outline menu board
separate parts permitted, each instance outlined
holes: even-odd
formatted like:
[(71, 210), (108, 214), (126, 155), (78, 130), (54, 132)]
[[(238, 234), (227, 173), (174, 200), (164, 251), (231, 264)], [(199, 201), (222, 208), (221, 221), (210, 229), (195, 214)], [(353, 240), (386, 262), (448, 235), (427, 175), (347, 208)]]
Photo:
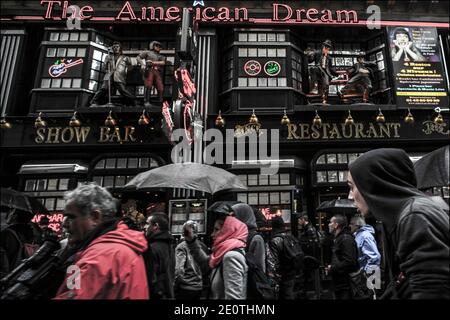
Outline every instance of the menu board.
[(182, 235), (182, 226), (186, 221), (191, 220), (197, 222), (198, 226), (198, 234), (206, 234), (207, 212), (207, 199), (199, 200), (184, 200), (170, 200), (169, 202), (170, 226), (172, 235)]
[(442, 107), (440, 108), (448, 107), (448, 93), (439, 42), (436, 28), (410, 27), (399, 27), (395, 28), (388, 28), (390, 51), (393, 67), (394, 81), (397, 104), (402, 107), (415, 108), (420, 108), (427, 107), (431, 108)]

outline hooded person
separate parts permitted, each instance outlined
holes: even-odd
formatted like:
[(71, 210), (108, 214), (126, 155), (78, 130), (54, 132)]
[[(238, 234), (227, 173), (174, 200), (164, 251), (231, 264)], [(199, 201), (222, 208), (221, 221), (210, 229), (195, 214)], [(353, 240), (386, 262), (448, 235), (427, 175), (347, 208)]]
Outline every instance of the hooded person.
[(400, 149), (377, 149), (365, 153), (349, 165), (349, 173), (348, 182), (350, 189), (349, 198), (354, 199), (355, 204), (362, 215), (366, 216), (370, 213), (374, 215), (376, 219), (382, 222), (386, 241), (386, 254), (391, 282), (382, 298), (425, 299), (450, 299), (449, 279), (449, 206), (439, 197), (428, 197), (418, 190), (416, 186), (416, 178), (413, 164), (406, 153)]
[[(116, 213), (116, 204), (114, 199), (107, 190), (91, 182), (66, 193), (65, 222), (69, 236), (68, 242), (74, 253), (68, 260), (73, 260), (67, 269), (66, 279), (62, 283), (54, 299), (149, 299), (149, 294), (146, 272), (143, 254), (147, 249), (147, 242), (142, 232), (132, 230), (122, 221), (114, 217)], [(79, 269), (79, 276), (74, 278), (74, 273)]]
[(245, 253), (246, 243), (248, 236), (248, 230), (245, 224), (240, 221), (236, 218), (231, 216), (226, 216), (216, 220), (213, 232), (211, 236), (213, 240), (212, 253), (208, 256), (201, 248), (199, 242), (192, 233), (185, 235), (189, 248), (195, 260), (200, 266), (204, 274), (211, 272), (210, 279), (211, 286), (208, 296), (209, 299), (237, 299), (241, 300), (247, 298), (247, 274), (248, 268), (246, 262)]

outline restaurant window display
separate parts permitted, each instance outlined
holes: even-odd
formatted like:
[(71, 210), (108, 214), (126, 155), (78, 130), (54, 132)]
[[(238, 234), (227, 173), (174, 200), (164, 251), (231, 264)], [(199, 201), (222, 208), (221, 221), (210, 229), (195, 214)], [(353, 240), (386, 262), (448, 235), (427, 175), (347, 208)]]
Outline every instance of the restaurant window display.
[(173, 235), (177, 236), (181, 236), (183, 231), (183, 225), (186, 221), (190, 220), (195, 221), (198, 225), (198, 233), (201, 235), (205, 235), (207, 226), (207, 199), (188, 199), (190, 200), (182, 199), (177, 200), (169, 200), (169, 207), (170, 230)]

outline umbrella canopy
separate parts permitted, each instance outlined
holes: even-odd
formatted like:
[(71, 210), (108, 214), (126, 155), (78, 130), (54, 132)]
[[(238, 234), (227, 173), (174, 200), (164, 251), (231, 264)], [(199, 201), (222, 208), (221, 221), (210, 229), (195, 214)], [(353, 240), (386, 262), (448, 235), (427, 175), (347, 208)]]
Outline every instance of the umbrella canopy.
[(227, 215), (232, 211), (231, 207), (236, 204), (241, 203), (240, 201), (217, 201), (208, 208), (207, 210), (211, 212), (223, 214)]
[(346, 199), (334, 199), (334, 200), (322, 202), (316, 210), (322, 212), (324, 212), (334, 214), (356, 214), (357, 212), (357, 208), (352, 200)]
[(213, 194), (219, 191), (226, 190), (245, 190), (247, 189), (236, 175), (219, 168), (207, 165), (196, 163), (177, 163), (164, 166), (141, 173), (131, 180), (125, 187), (128, 188), (145, 189), (162, 188), (181, 188), (201, 191)]
[(417, 180), (417, 187), (420, 189), (426, 189), (434, 187), (444, 186), (448, 186), (450, 184), (449, 179), (449, 146), (445, 146), (430, 153), (424, 156), (414, 164)]
[(7, 208), (20, 210), (29, 213), (34, 214), (39, 213), (46, 214), (49, 212), (42, 203), (35, 199), (23, 193), (13, 190), (14, 189), (1, 188), (1, 206)]

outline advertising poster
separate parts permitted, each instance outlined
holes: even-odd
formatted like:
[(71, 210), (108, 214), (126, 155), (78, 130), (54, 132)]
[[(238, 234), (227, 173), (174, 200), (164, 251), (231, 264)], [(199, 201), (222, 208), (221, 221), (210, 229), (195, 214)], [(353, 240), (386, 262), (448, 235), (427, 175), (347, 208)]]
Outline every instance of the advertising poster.
[(439, 107), (443, 108), (448, 106), (448, 93), (442, 59), (439, 44), (437, 32), (436, 28), (410, 27), (388, 28), (391, 59), (392, 57), (395, 92), (397, 105), (401, 107), (416, 108), (428, 107), (433, 108)]

